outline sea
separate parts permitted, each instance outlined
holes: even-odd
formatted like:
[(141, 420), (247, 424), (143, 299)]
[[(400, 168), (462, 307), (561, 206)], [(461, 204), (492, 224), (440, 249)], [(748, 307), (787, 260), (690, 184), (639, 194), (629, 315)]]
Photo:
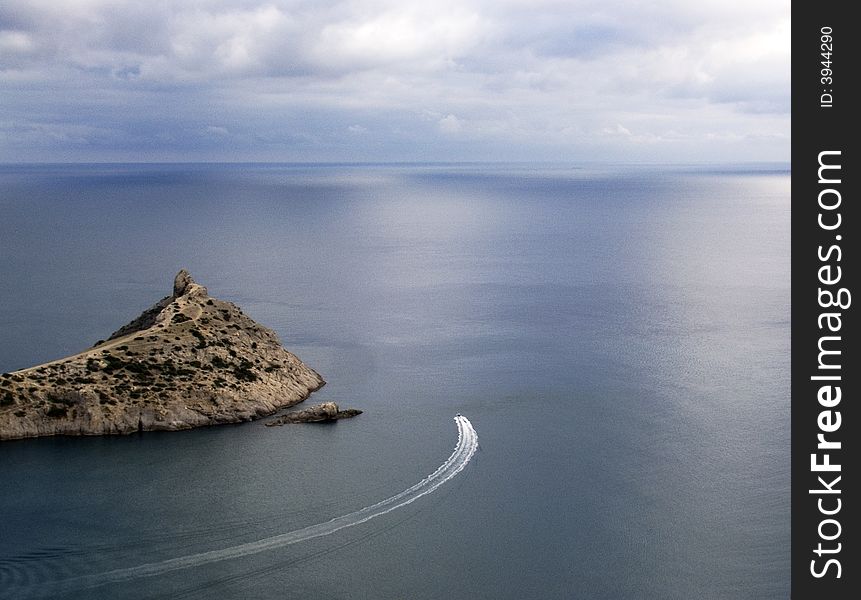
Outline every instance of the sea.
[[(262, 421), (181, 432), (153, 432), (116, 437), (50, 438), (0, 442), (0, 598), (438, 599), (731, 600), (788, 599), (790, 587), (790, 176), (788, 165), (492, 164), (123, 164), (0, 165), (0, 373), (85, 350), (170, 292), (174, 274), (183, 267), (215, 297), (236, 303), (328, 381), (308, 402), (332, 401), (365, 413), (334, 424), (266, 427)], [(418, 488), (427, 492), (387, 512), (374, 508), (378, 503)], [(329, 522), (365, 509), (380, 513), (336, 530)], [(465, 422), (475, 429), (478, 447), (468, 458), (462, 448)]]

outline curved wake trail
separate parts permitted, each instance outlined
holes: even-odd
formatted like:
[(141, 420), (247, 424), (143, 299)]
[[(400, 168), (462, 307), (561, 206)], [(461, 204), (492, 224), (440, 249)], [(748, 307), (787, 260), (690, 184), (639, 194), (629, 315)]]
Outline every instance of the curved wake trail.
[(464, 469), (478, 448), (478, 436), (470, 421), (465, 417), (459, 415), (454, 418), (458, 428), (458, 441), (451, 455), (438, 469), (418, 483), (396, 495), (369, 506), (331, 520), (286, 533), (222, 549), (193, 554), (134, 567), (114, 570), (98, 574), (78, 577), (57, 582), (62, 588), (72, 584), (77, 589), (133, 580), (139, 578), (155, 576), (178, 570), (195, 567), (215, 562), (243, 557), (332, 534), (342, 529), (358, 525), (407, 505), (432, 492), (454, 477)]

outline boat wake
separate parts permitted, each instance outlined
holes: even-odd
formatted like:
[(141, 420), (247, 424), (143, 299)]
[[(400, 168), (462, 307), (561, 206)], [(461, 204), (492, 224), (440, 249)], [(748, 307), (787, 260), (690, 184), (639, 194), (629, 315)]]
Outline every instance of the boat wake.
[(458, 430), (458, 441), (451, 455), (437, 470), (413, 486), (389, 498), (329, 521), (259, 540), (229, 547), (101, 573), (76, 577), (56, 582), (51, 586), (54, 592), (94, 587), (164, 574), (170, 572), (204, 565), (215, 562), (239, 558), (329, 535), (343, 529), (361, 524), (401, 508), (436, 490), (463, 470), (478, 449), (478, 436), (470, 421), (460, 414), (455, 417)]

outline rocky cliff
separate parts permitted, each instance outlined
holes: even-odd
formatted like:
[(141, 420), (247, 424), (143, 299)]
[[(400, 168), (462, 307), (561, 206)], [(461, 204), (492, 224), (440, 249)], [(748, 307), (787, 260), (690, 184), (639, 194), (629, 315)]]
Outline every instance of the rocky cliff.
[(206, 288), (196, 283), (184, 269), (176, 276), (172, 293), (97, 345), (79, 354), (0, 376), (0, 440), (51, 435), (87, 435), (120, 434), (149, 430), (175, 430), (255, 419), (299, 403), (324, 384), (323, 378), (282, 347), (274, 332), (256, 323), (232, 303), (210, 298)]

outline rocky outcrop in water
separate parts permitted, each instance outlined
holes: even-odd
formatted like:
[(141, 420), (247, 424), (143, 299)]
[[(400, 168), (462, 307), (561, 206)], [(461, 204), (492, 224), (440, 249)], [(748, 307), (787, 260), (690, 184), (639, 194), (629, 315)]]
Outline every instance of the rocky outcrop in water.
[(302, 410), (288, 413), (266, 423), (267, 426), (274, 426), (295, 423), (314, 423), (331, 422), (341, 419), (350, 418), (362, 414), (362, 410), (354, 409), (340, 410), (338, 405), (333, 402), (325, 402)]
[(266, 416), (303, 401), (326, 382), (281, 345), (275, 333), (246, 316), (237, 305), (210, 297), (205, 287), (195, 282), (184, 269), (174, 279), (173, 292), (105, 340), (79, 354), (0, 376), (0, 439), (58, 435), (87, 435), (120, 434), (152, 430), (177, 430), (210, 425), (246, 421)]

